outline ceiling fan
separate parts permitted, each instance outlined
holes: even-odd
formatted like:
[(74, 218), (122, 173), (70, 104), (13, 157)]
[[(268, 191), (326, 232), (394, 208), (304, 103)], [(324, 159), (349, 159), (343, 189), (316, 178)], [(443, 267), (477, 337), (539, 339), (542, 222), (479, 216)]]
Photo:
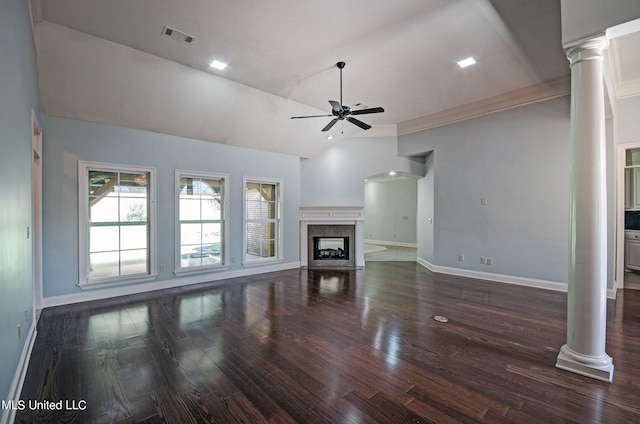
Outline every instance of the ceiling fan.
[(332, 114), (307, 116), (299, 116), (291, 117), (291, 119), (296, 119), (322, 117), (329, 117), (334, 116), (335, 118), (328, 123), (322, 130), (324, 132), (332, 128), (338, 121), (345, 120), (365, 130), (371, 129), (371, 126), (351, 116), (352, 115), (359, 115), (384, 112), (384, 108), (380, 107), (369, 108), (357, 110), (353, 110), (348, 106), (342, 105), (342, 70), (345, 66), (345, 62), (337, 62), (336, 67), (340, 69), (340, 102), (333, 100), (328, 100), (332, 107)]

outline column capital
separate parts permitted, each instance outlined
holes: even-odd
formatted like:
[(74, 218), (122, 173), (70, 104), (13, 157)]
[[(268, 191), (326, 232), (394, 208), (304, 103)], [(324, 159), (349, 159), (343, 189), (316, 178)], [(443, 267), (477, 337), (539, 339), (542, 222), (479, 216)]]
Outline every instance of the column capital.
[(568, 46), (565, 46), (565, 53), (570, 62), (570, 66), (585, 60), (603, 60), (603, 51), (608, 48), (609, 43), (607, 37), (604, 35), (599, 36), (581, 40)]

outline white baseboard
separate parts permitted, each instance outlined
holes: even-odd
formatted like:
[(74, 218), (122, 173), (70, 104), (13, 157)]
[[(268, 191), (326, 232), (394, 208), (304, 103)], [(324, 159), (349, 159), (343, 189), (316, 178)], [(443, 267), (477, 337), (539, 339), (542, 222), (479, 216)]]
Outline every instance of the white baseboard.
[(365, 244), (382, 245), (386, 245), (404, 247), (417, 248), (417, 244), (415, 243), (397, 242), (391, 241), (375, 240), (365, 239), (364, 242)]
[[(460, 276), (504, 283), (520, 285), (529, 287), (540, 288), (557, 291), (568, 292), (568, 284), (566, 283), (543, 280), (514, 276), (476, 271), (450, 267), (436, 266), (425, 260), (418, 257), (416, 262), (435, 273), (440, 273)], [(616, 299), (617, 289), (607, 289), (607, 298), (612, 299)]]
[(417, 259), (417, 263), (421, 265), (431, 271), (434, 272), (434, 265), (422, 258), (418, 257)]
[[(8, 395), (7, 401), (11, 402), (15, 407), (18, 403), (27, 371), (31, 354), (35, 341), (37, 332), (36, 329), (36, 322), (33, 321), (29, 330), (14, 376)], [(14, 422), (17, 408), (11, 408), (3, 409), (2, 414), (0, 417), (0, 424), (8, 424)]]
[(433, 265), (424, 259), (418, 258), (417, 262), (434, 273), (439, 273), (459, 276), (497, 282), (512, 284), (557, 291), (567, 292), (569, 286), (565, 283), (514, 276), (471, 270)]
[(301, 264), (298, 261), (279, 264), (247, 268), (231, 271), (220, 272), (192, 275), (154, 282), (148, 283), (113, 287), (106, 289), (98, 289), (65, 295), (46, 297), (42, 298), (42, 308), (58, 306), (89, 301), (98, 300), (171, 288), (181, 287), (189, 285), (210, 282), (246, 276), (290, 269), (300, 268)]

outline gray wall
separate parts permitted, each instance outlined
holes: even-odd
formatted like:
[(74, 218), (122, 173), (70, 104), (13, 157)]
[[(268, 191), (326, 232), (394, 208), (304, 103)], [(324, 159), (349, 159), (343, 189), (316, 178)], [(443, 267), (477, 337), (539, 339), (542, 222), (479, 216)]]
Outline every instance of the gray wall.
[(620, 144), (634, 142), (640, 142), (640, 121), (638, 118), (640, 115), (640, 96), (635, 96), (617, 100), (617, 112), (615, 121), (615, 129), (616, 143)]
[[(34, 47), (30, 24), (27, 1), (1, 0), (0, 5), (0, 26), (3, 30), (3, 35), (0, 39), (0, 230), (0, 285), (2, 292), (0, 299), (0, 370), (0, 399), (8, 400), (11, 386), (29, 330), (33, 323), (32, 253), (32, 240), (27, 238), (27, 228), (31, 227), (32, 206), (31, 183), (31, 129), (30, 110), (40, 111)], [(17, 327), (20, 323), (22, 330), (21, 339), (17, 338)], [(1, 410), (0, 421), (9, 410)]]
[[(283, 226), (284, 264), (299, 262), (299, 240), (298, 207), (300, 200), (300, 168), (299, 157), (248, 149), (155, 133), (44, 115), (43, 128), (47, 138), (44, 150), (43, 223), (44, 245), (44, 297), (61, 296), (82, 292), (76, 285), (78, 281), (78, 223), (77, 219), (78, 191), (77, 170), (79, 160), (157, 167), (157, 264), (167, 264), (167, 272), (161, 272), (156, 281), (175, 279), (173, 272), (175, 236), (174, 171), (179, 169), (229, 174), (229, 256), (232, 260), (229, 271), (242, 270), (242, 218), (243, 176), (283, 179)], [(254, 272), (260, 272), (258, 268), (253, 268)]]
[(393, 170), (418, 175), (424, 175), (424, 161), (403, 157), (398, 157), (397, 146), (397, 139), (394, 135), (385, 137), (351, 138), (336, 143), (321, 154), (301, 162), (301, 175), (302, 181), (301, 204), (305, 206), (364, 206), (364, 180), (368, 177)]
[(365, 183), (365, 201), (364, 214), (365, 218), (364, 229), (365, 239), (407, 244), (416, 244), (417, 184), (416, 179), (403, 177), (389, 180), (370, 180)]
[[(429, 170), (433, 170), (434, 209), (433, 214), (433, 265), (457, 268), (556, 282), (566, 282), (568, 277), (570, 107), (568, 98), (559, 98), (399, 137), (399, 153), (404, 156), (433, 151), (433, 161), (429, 163)], [(418, 234), (419, 253), (429, 255), (430, 249), (428, 237)], [(480, 256), (493, 258), (493, 266), (480, 265)], [(419, 187), (428, 199), (429, 181)], [(422, 220), (430, 213), (419, 210), (418, 214)], [(457, 255), (465, 255), (465, 262), (459, 262)], [(418, 203), (423, 207), (428, 207), (428, 200)], [(487, 205), (481, 205), (481, 198), (487, 198)]]

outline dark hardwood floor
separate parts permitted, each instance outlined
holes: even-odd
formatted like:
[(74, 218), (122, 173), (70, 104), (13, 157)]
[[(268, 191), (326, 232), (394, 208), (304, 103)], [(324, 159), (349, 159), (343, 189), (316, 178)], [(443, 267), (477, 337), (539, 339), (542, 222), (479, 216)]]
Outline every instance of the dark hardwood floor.
[[(623, 290), (608, 306), (607, 352), (614, 358), (615, 372), (613, 385), (555, 369), (556, 355), (566, 340), (566, 293), (435, 274), (412, 262), (369, 262), (362, 271), (291, 270), (195, 286), (43, 310), (21, 398), (24, 402), (63, 400), (62, 410), (26, 409), (17, 412), (16, 423), (124, 422), (219, 423), (431, 423), (623, 423), (640, 422), (640, 290)], [(435, 322), (433, 315), (447, 316), (448, 323)]]

